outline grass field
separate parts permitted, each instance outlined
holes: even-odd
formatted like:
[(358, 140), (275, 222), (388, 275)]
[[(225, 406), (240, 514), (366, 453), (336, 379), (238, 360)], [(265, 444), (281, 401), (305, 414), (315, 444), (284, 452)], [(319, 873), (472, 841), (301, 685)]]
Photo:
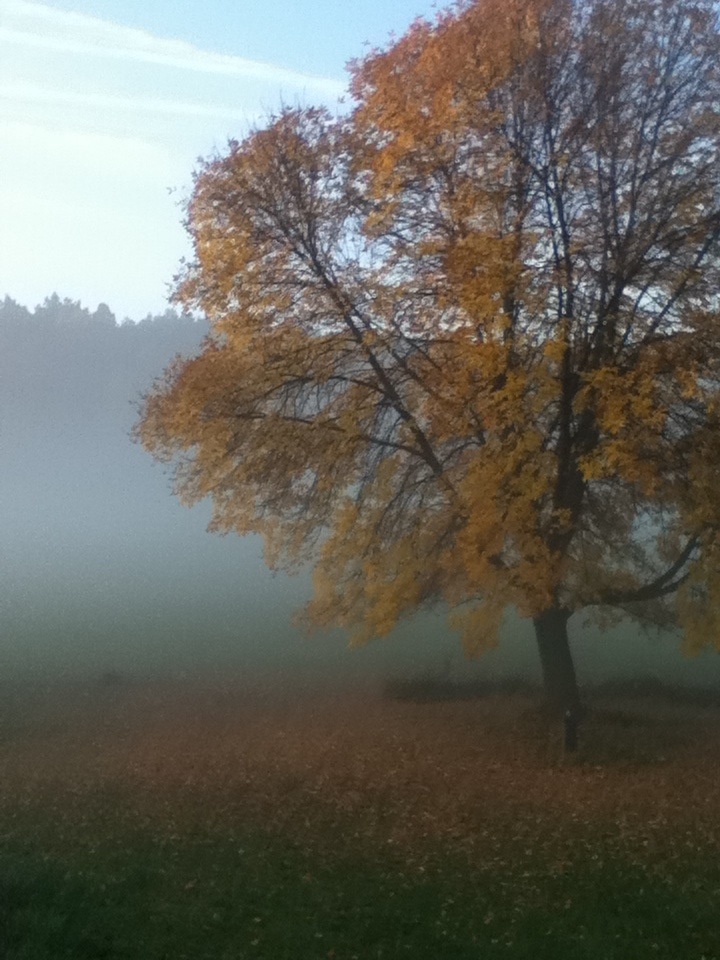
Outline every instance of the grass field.
[(577, 757), (561, 757), (558, 736), (527, 693), (493, 693), (442, 702), (384, 698), (374, 690), (295, 691), (290, 684), (252, 688), (228, 679), (180, 684), (5, 685), (0, 691), (0, 960), (283, 960), (528, 958), (554, 960), (720, 960), (720, 709), (604, 691), (594, 696)]

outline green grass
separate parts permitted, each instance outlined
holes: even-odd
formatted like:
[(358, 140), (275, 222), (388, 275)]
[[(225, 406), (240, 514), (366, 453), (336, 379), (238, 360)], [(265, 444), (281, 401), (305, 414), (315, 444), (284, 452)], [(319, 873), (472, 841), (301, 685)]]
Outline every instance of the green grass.
[(118, 833), (107, 823), (112, 845), (93, 835), (77, 838), (87, 846), (76, 851), (55, 852), (29, 835), (4, 842), (0, 870), (0, 925), (4, 960), (202, 960), (356, 958), (447, 958), (510, 957), (555, 960), (641, 960), (646, 957), (678, 960), (720, 957), (720, 866), (714, 857), (691, 854), (670, 873), (653, 873), (641, 864), (613, 857), (597, 862), (602, 840), (580, 842), (574, 859), (559, 872), (543, 858), (523, 857), (515, 864), (476, 869), (454, 853), (431, 849), (423, 871), (408, 867), (403, 853), (355, 849), (345, 838), (328, 836), (309, 848), (284, 837), (253, 830), (170, 836), (146, 828)]
[[(525, 727), (509, 735), (509, 721), (527, 716), (513, 701), (489, 705), (485, 714), (466, 704), (437, 707), (311, 705), (290, 713), (220, 704), (215, 694), (192, 704), (158, 701), (155, 692), (148, 700), (115, 702), (106, 726), (96, 722), (106, 708), (99, 701), (83, 707), (77, 697), (47, 705), (47, 717), (17, 727), (3, 749), (4, 788), (0, 793), (0, 960), (393, 960), (408, 957), (418, 960), (646, 960), (720, 960), (720, 863), (716, 829), (719, 792), (709, 764), (716, 756), (712, 730), (693, 760), (685, 740), (671, 741), (648, 721), (637, 727), (646, 751), (640, 764), (611, 759), (608, 745), (629, 733), (599, 716), (595, 755), (565, 768), (546, 764)], [(191, 715), (196, 744), (184, 725)]]

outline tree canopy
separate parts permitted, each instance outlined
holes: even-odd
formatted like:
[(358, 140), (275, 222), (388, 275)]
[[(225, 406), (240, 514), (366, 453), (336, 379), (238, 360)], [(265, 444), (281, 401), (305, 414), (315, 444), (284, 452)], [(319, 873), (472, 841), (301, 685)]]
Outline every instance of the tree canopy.
[(402, 38), (352, 65), (353, 110), (337, 119), (321, 109), (289, 108), (199, 168), (186, 217), (196, 254), (178, 279), (177, 302), (207, 315), (212, 330), (199, 357), (171, 366), (146, 399), (138, 433), (150, 452), (175, 464), (177, 490), (187, 504), (211, 497), (215, 530), (264, 534), (271, 564), (315, 563), (315, 593), (305, 612), (308, 623), (349, 627), (357, 643), (383, 634), (423, 604), (444, 602), (471, 655), (494, 643), (502, 613), (510, 604), (534, 620), (548, 694), (563, 709), (578, 702), (565, 625), (572, 612), (618, 610), (658, 624), (681, 618), (688, 651), (720, 642), (720, 502), (715, 490), (720, 454), (718, 367), (720, 363), (720, 34), (713, 0), (477, 0), (459, 3), (430, 23), (419, 19)]

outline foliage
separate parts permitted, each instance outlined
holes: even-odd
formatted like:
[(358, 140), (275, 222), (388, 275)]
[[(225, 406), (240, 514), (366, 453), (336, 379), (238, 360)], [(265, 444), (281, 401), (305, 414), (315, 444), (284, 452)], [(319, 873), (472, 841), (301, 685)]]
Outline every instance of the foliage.
[(399, 618), (430, 602), (446, 602), (471, 654), (492, 643), (504, 609), (511, 604), (538, 622), (547, 612), (612, 607), (663, 624), (674, 614), (668, 599), (678, 591), (690, 651), (719, 638), (720, 580), (717, 496), (720, 329), (717, 322), (720, 263), (720, 56), (716, 10), (711, 0), (477, 0), (458, 4), (431, 23), (420, 20), (398, 41), (353, 65), (354, 111), (338, 120), (318, 109), (288, 109), (199, 169), (187, 215), (196, 255), (179, 276), (177, 302), (207, 314), (212, 332), (200, 357), (172, 366), (145, 403), (139, 435), (150, 452), (175, 463), (178, 492), (186, 503), (212, 498), (215, 530), (264, 534), (269, 563), (315, 562), (315, 595), (306, 612), (307, 622), (353, 628), (357, 643), (388, 632)]

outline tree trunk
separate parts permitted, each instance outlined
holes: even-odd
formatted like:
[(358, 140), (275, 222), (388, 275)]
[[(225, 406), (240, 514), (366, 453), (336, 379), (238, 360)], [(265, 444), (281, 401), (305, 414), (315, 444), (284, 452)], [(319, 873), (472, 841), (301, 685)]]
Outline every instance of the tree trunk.
[(565, 749), (570, 751), (576, 749), (577, 739), (577, 727), (582, 715), (582, 709), (568, 637), (567, 624), (570, 615), (569, 611), (554, 606), (533, 620), (540, 655), (545, 695), (549, 706), (555, 715), (563, 718), (565, 726)]

